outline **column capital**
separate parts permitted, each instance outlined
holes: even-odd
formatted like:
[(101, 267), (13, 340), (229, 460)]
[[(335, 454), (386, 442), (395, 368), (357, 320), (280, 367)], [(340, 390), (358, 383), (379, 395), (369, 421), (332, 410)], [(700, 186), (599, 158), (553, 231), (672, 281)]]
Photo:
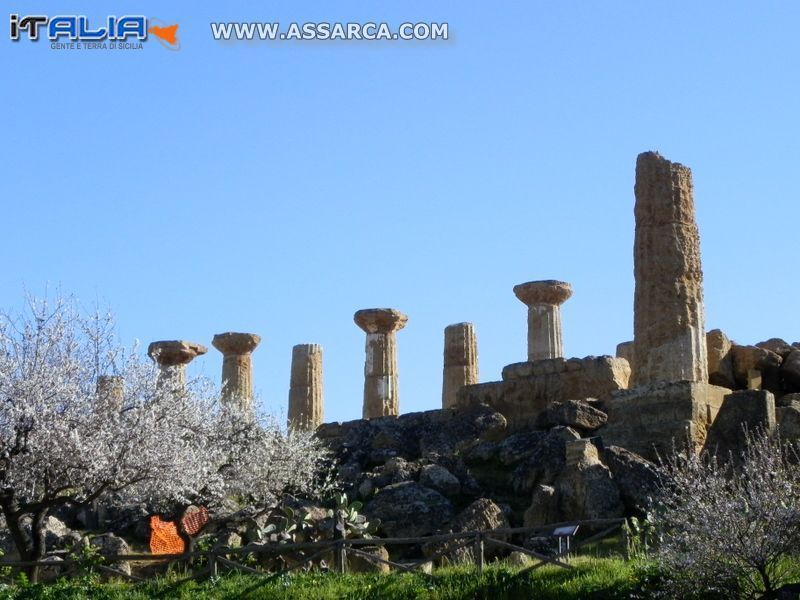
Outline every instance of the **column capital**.
[(261, 343), (261, 337), (257, 334), (234, 332), (226, 332), (215, 335), (212, 340), (212, 345), (219, 351), (226, 355), (232, 354), (237, 355), (249, 354)]
[(538, 281), (531, 281), (514, 286), (513, 291), (517, 298), (522, 302), (528, 306), (538, 304), (561, 305), (572, 296), (572, 289), (570, 284), (566, 282), (555, 280), (542, 280)]
[(361, 309), (354, 314), (354, 321), (361, 329), (367, 333), (379, 333), (386, 334), (398, 331), (404, 328), (408, 320), (408, 316), (398, 310), (387, 308)]
[(176, 340), (165, 340), (153, 342), (148, 346), (148, 356), (158, 364), (163, 367), (167, 367), (185, 365), (192, 361), (196, 357), (207, 353), (207, 348), (200, 344), (192, 342)]

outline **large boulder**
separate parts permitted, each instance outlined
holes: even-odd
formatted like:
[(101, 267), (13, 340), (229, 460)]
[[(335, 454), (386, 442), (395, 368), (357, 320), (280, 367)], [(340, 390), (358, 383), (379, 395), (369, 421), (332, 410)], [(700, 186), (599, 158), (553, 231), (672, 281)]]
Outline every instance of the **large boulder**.
[(792, 345), (780, 338), (771, 338), (767, 340), (754, 345), (757, 347), (766, 349), (779, 355), (784, 359), (793, 349)]
[(775, 410), (777, 424), (781, 435), (784, 439), (795, 442), (800, 441), (800, 402), (778, 407)]
[[(130, 548), (126, 541), (111, 533), (93, 536), (89, 541), (90, 545), (98, 549), (100, 554), (105, 557), (131, 554)], [(124, 561), (111, 564), (109, 566), (128, 575), (131, 575), (131, 567), (129, 562)]]
[[(454, 518), (448, 531), (454, 533), (463, 532), (493, 530), (508, 527), (508, 521), (502, 509), (493, 501), (487, 498), (480, 498), (472, 503)], [(443, 542), (430, 543), (423, 546), (423, 553), (426, 557), (433, 558), (439, 562), (445, 560), (453, 563), (472, 562), (474, 558), (471, 545), (463, 546), (463, 540), (456, 538), (455, 540)], [(497, 547), (488, 546), (485, 551), (487, 557), (491, 557), (493, 550), (496, 554)]]
[(537, 485), (533, 493), (531, 504), (524, 514), (523, 523), (524, 527), (538, 527), (559, 522), (561, 518), (558, 499), (555, 488), (551, 486), (541, 485)]
[(557, 428), (544, 434), (532, 448), (530, 454), (516, 466), (512, 473), (511, 480), (514, 491), (522, 495), (531, 494), (537, 484), (551, 484), (563, 469), (565, 464), (565, 450), (567, 441), (581, 437), (571, 428)]
[(770, 350), (754, 346), (734, 345), (732, 347), (733, 363), (735, 380), (739, 387), (746, 388), (748, 383), (748, 374), (752, 369), (760, 370), (766, 380), (770, 380), (777, 379), (778, 370), (783, 360), (780, 355)]
[(537, 426), (544, 428), (550, 428), (558, 426), (567, 426), (584, 433), (589, 433), (603, 426), (607, 420), (607, 415), (585, 401), (575, 400), (568, 400), (561, 402), (552, 402), (537, 418)]
[(565, 520), (589, 520), (621, 517), (625, 513), (619, 490), (608, 468), (600, 462), (596, 446), (589, 440), (576, 440), (568, 443), (567, 450), (566, 466), (553, 485), (559, 498), (559, 510)]
[(383, 561), (389, 561), (389, 553), (385, 546), (356, 546), (358, 550), (368, 555), (368, 557), (357, 555), (353, 553), (349, 553), (347, 559), (348, 566), (348, 571), (354, 573), (389, 573), (391, 569), (390, 565)]
[(459, 479), (443, 466), (436, 464), (430, 464), (423, 467), (420, 471), (419, 481), (421, 485), (435, 490), (449, 497), (457, 496), (461, 491), (461, 485)]
[(776, 417), (774, 396), (768, 390), (741, 390), (725, 396), (724, 400), (717, 416), (708, 432), (705, 449), (724, 460), (731, 458), (737, 461), (746, 445), (746, 436), (748, 431), (764, 430), (769, 433), (775, 429)]
[(658, 491), (659, 477), (656, 466), (639, 455), (617, 446), (609, 446), (604, 449), (602, 455), (603, 462), (609, 469), (619, 491), (627, 512), (641, 516), (645, 515)]
[(377, 492), (371, 501), (365, 505), (364, 512), (369, 518), (381, 520), (381, 529), (386, 537), (420, 537), (433, 533), (451, 520), (454, 512), (451, 502), (439, 492), (423, 486), (416, 482), (410, 481), (390, 485)]
[(710, 330), (706, 335), (707, 349), (708, 375), (709, 383), (720, 386), (732, 389), (736, 387), (733, 366), (732, 343), (725, 333), (719, 329)]
[(800, 391), (800, 350), (796, 349), (792, 349), (787, 355), (780, 369), (781, 376), (785, 387), (788, 391), (795, 392)]

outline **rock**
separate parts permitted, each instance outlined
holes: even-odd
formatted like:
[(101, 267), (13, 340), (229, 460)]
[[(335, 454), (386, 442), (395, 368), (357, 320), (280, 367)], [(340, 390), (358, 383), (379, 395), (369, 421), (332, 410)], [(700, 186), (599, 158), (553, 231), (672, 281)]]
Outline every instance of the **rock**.
[(608, 468), (599, 461), (597, 447), (589, 440), (578, 440), (568, 443), (566, 465), (553, 486), (558, 496), (560, 513), (565, 520), (589, 520), (621, 517), (624, 512), (619, 490)]
[(800, 391), (800, 350), (796, 349), (792, 349), (786, 357), (780, 369), (782, 379), (787, 390), (794, 392)]
[(789, 393), (782, 396), (778, 399), (776, 399), (776, 407), (794, 406), (800, 410), (800, 393)]
[(559, 522), (560, 518), (558, 498), (554, 487), (545, 485), (537, 485), (533, 492), (531, 504), (524, 514), (523, 521), (524, 527), (537, 527), (554, 523)]
[(716, 385), (733, 389), (736, 387), (733, 369), (732, 343), (726, 335), (719, 329), (710, 330), (706, 335), (708, 360), (708, 371), (709, 383)]
[(512, 551), (506, 560), (507, 564), (513, 567), (522, 568), (526, 567), (532, 562), (532, 558), (528, 555), (522, 552), (518, 551)]
[(451, 497), (458, 495), (461, 490), (461, 485), (458, 479), (449, 471), (444, 467), (437, 464), (430, 464), (422, 468), (420, 472), (420, 484), (424, 486), (438, 491), (446, 496)]
[[(46, 583), (54, 581), (61, 577), (67, 570), (66, 568), (57, 566), (42, 566), (39, 570), (39, 583)], [(63, 562), (63, 558), (56, 556), (46, 556), (42, 562), (59, 564)]]
[(781, 435), (784, 439), (795, 442), (800, 441), (800, 405), (796, 404), (792, 404), (787, 406), (782, 406), (775, 409), (776, 417), (776, 421)]
[(635, 215), (634, 268), (635, 284), (634, 307), (634, 369), (631, 375), (631, 386), (670, 381), (694, 381), (703, 382), (708, 381), (702, 285), (703, 280), (698, 228), (696, 223), (691, 170), (686, 166), (667, 160), (656, 152), (644, 152), (637, 156), (635, 186)]
[(398, 483), (404, 481), (408, 481), (418, 479), (420, 472), (420, 466), (414, 463), (410, 463), (404, 459), (395, 456), (387, 461), (383, 470), (383, 474), (389, 477), (391, 483)]
[[(99, 549), (100, 554), (106, 557), (120, 555), (127, 555), (131, 553), (130, 546), (122, 539), (111, 533), (93, 536), (89, 542), (93, 546)], [(129, 562), (120, 562), (108, 565), (112, 568), (120, 571), (128, 575), (131, 575), (131, 567)]]
[(48, 516), (45, 522), (45, 536), (46, 546), (48, 550), (59, 548), (63, 549), (73, 545), (74, 543), (79, 542), (81, 538), (80, 534), (72, 531), (62, 522), (54, 516)]
[(491, 500), (487, 498), (480, 498), (469, 505), (453, 519), (450, 530), (454, 532), (485, 530), (491, 530), (508, 527), (508, 521), (501, 507)]
[(386, 537), (420, 537), (433, 533), (453, 518), (453, 508), (449, 500), (437, 491), (425, 487), (416, 482), (404, 482), (390, 485), (380, 490), (364, 508), (364, 514), (373, 519), (381, 519), (381, 529)]
[(716, 418), (709, 430), (705, 448), (709, 452), (714, 454), (724, 461), (731, 457), (737, 461), (746, 447), (746, 431), (753, 432), (760, 429), (770, 433), (775, 429), (776, 421), (775, 404), (773, 395), (768, 390), (741, 390), (725, 396), (723, 403)]
[[(502, 509), (494, 502), (487, 498), (480, 498), (467, 507), (453, 519), (449, 532), (455, 533), (473, 531), (493, 530), (508, 527), (508, 522)], [(451, 541), (432, 543), (423, 545), (423, 554), (440, 562), (444, 559), (452, 563), (474, 562), (474, 559), (471, 546), (459, 547), (464, 540), (456, 539)], [(487, 559), (497, 553), (497, 547), (487, 546), (485, 550)], [(503, 539), (501, 535), (498, 539)]]
[[(389, 564), (351, 553), (348, 553), (347, 561), (348, 571), (354, 573), (389, 573), (391, 569)], [(371, 556), (387, 561), (389, 560), (389, 554), (385, 546), (356, 546), (357, 549)]]
[(657, 468), (653, 463), (634, 453), (617, 446), (609, 446), (604, 449), (602, 455), (603, 461), (609, 469), (620, 492), (620, 496), (628, 513), (644, 516), (647, 512), (651, 504), (651, 499), (655, 497), (658, 491), (659, 478)]
[(603, 426), (607, 420), (607, 415), (583, 401), (575, 400), (567, 400), (562, 402), (553, 402), (537, 417), (537, 426), (544, 428), (549, 428), (557, 426), (568, 426), (585, 433), (589, 433)]
[(238, 532), (234, 531), (223, 531), (218, 534), (216, 546), (218, 548), (240, 548), (242, 545), (242, 539)]
[(784, 340), (779, 338), (769, 338), (771, 339), (755, 344), (755, 346), (761, 348), (768, 350), (777, 354), (784, 358), (793, 350), (792, 346)]
[(735, 380), (739, 387), (746, 388), (748, 381), (748, 374), (752, 369), (756, 369), (760, 371), (766, 376), (771, 371), (776, 371), (780, 366), (782, 362), (782, 358), (778, 354), (767, 349), (754, 346), (743, 346), (734, 344), (732, 347), (733, 363)]
[(547, 435), (547, 432), (534, 431), (513, 434), (498, 444), (496, 448), (496, 456), (500, 463), (505, 466), (511, 466), (530, 456), (534, 453), (537, 446)]
[(633, 370), (634, 346), (633, 341), (628, 341), (620, 343), (616, 346), (616, 357), (626, 359), (630, 366)]
[(512, 485), (515, 491), (520, 494), (530, 494), (538, 483), (551, 484), (563, 469), (565, 464), (565, 449), (566, 441), (561, 432), (551, 432), (546, 433), (533, 448), (527, 458), (520, 462), (514, 470), (511, 477)]

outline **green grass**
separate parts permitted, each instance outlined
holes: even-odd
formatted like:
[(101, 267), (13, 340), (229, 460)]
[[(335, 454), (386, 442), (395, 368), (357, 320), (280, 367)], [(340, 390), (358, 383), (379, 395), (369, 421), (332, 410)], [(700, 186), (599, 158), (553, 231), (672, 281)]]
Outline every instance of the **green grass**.
[(16, 600), (39, 599), (63, 600), (88, 598), (101, 600), (166, 598), (187, 599), (237, 599), (241, 598), (295, 600), (383, 600), (423, 598), (437, 600), (477, 599), (498, 600), (525, 598), (569, 600), (585, 599), (610, 600), (635, 597), (638, 587), (633, 564), (613, 559), (578, 559), (573, 562), (575, 569), (569, 571), (558, 567), (544, 567), (522, 575), (518, 569), (501, 564), (490, 565), (480, 574), (472, 567), (453, 567), (436, 570), (434, 581), (421, 574), (359, 574), (345, 575), (314, 573), (285, 576), (268, 581), (258, 576), (231, 574), (222, 576), (216, 581), (192, 582), (176, 585), (165, 578), (146, 584), (96, 584), (86, 581), (63, 581), (45, 585), (10, 587), (0, 590), (0, 599)]

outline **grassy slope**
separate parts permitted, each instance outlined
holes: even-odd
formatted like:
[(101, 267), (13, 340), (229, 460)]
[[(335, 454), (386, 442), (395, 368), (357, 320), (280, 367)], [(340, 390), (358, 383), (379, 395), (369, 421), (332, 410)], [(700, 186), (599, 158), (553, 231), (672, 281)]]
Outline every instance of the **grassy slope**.
[(249, 598), (258, 599), (303, 600), (313, 599), (384, 600), (418, 598), (441, 600), (474, 599), (499, 600), (525, 598), (569, 600), (574, 599), (615, 599), (630, 598), (636, 587), (632, 565), (613, 559), (580, 559), (575, 562), (576, 569), (569, 571), (552, 566), (520, 575), (517, 569), (501, 565), (490, 566), (480, 575), (472, 568), (451, 568), (438, 570), (434, 582), (419, 574), (363, 575), (303, 574), (267, 581), (261, 577), (230, 574), (222, 577), (216, 582), (191, 583), (175, 586), (164, 580), (135, 586), (117, 584), (93, 585), (77, 582), (68, 582), (21, 588), (7, 588), (0, 593), (0, 598), (19, 600), (31, 598), (54, 599), (148, 599), (152, 598), (219, 599)]

